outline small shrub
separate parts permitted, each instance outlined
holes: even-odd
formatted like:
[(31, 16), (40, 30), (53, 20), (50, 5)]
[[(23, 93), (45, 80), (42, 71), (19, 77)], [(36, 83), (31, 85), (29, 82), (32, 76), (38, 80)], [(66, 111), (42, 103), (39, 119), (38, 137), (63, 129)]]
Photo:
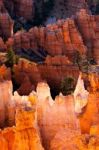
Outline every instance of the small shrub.
[(63, 79), (61, 83), (61, 91), (64, 95), (68, 95), (72, 93), (74, 91), (75, 85), (75, 79), (71, 77), (67, 77)]
[(14, 64), (17, 64), (19, 60), (19, 56), (15, 55), (15, 54), (12, 48), (10, 48), (7, 52), (6, 59), (7, 57), (6, 65), (7, 67), (11, 67), (12, 68)]

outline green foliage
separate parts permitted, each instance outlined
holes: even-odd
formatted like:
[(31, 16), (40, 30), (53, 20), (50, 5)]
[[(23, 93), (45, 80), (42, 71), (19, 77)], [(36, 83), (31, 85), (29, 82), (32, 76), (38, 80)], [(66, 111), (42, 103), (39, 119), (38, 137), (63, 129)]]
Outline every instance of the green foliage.
[(18, 63), (19, 59), (19, 56), (15, 55), (14, 51), (13, 51), (11, 47), (7, 52), (6, 57), (7, 58), (6, 65), (9, 67), (13, 67), (13, 65)]
[(72, 93), (73, 93), (75, 86), (75, 79), (72, 77), (66, 77), (66, 79), (65, 77), (63, 81), (62, 79), (61, 86), (61, 91), (64, 95), (68, 95)]

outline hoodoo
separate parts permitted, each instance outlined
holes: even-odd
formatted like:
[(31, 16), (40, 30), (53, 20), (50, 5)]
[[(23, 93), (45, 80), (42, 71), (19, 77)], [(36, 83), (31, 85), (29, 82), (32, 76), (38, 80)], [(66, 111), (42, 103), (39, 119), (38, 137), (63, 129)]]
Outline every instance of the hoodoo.
[(0, 150), (99, 150), (99, 1), (97, 0), (0, 0)]

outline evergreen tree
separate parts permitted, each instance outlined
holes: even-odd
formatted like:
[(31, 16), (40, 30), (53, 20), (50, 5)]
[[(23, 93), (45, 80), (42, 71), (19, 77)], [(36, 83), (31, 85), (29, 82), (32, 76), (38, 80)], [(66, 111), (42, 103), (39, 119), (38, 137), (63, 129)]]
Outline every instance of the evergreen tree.
[(75, 82), (74, 78), (70, 77), (67, 77), (63, 79), (61, 83), (61, 92), (65, 95), (71, 94), (74, 90), (75, 86), (75, 85), (74, 81)]
[(17, 64), (19, 59), (20, 58), (16, 55), (15, 54), (12, 48), (10, 48), (7, 52), (6, 58), (7, 58), (6, 64), (7, 66), (12, 68), (14, 64)]

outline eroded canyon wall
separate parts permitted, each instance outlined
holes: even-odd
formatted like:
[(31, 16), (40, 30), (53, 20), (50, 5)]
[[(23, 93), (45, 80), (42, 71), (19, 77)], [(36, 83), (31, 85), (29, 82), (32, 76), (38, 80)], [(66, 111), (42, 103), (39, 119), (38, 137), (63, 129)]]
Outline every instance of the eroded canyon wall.
[[(5, 51), (7, 48), (12, 47), (17, 53), (21, 55), (25, 53), (31, 57), (32, 54), (34, 54), (42, 60), (44, 60), (47, 54), (51, 56), (61, 55), (65, 55), (70, 58), (69, 59), (73, 61), (77, 51), (84, 54), (88, 56), (89, 61), (94, 60), (98, 65), (99, 53), (98, 55), (99, 44), (98, 46), (99, 36), (98, 25), (99, 17), (98, 15), (96, 16), (88, 14), (86, 10), (83, 9), (72, 18), (62, 20), (58, 20), (55, 24), (50, 24), (45, 27), (38, 27), (31, 28), (28, 32), (20, 31), (19, 31), (11, 37), (9, 38), (5, 44), (3, 43), (2, 39), (0, 40), (1, 50), (1, 51)], [(6, 27), (2, 26), (5, 30), (3, 31), (6, 32)], [(7, 37), (12, 36), (7, 34), (6, 34)], [(11, 28), (10, 30), (9, 29), (10, 33), (12, 32)], [(6, 24), (4, 20), (4, 25), (8, 24), (7, 23)]]
[(35, 54), (42, 59), (46, 58), (45, 57), (44, 53), (46, 52), (51, 56), (61, 55), (65, 55), (70, 58), (69, 59), (73, 61), (77, 51), (81, 54), (86, 54), (89, 60), (89, 61), (94, 59), (98, 65), (99, 54), (98, 53), (99, 46), (98, 45), (99, 37), (98, 26), (99, 16), (93, 16), (88, 14), (86, 10), (81, 10), (74, 18), (70, 18), (65, 20), (59, 20), (54, 24), (50, 24), (45, 27), (41, 27), (37, 28), (37, 27), (32, 28), (27, 32), (17, 32), (15, 35), (8, 39), (8, 40), (6, 43), (7, 47), (13, 47), (15, 51), (21, 54), (24, 51), (24, 49), (27, 54), (30, 52)]
[[(55, 89), (58, 90), (59, 93), (60, 89), (60, 88), (62, 80), (67, 77), (71, 77), (70, 76), (75, 79), (75, 83), (76, 82), (79, 75), (79, 70), (78, 66), (74, 66), (70, 63), (68, 63), (68, 59), (66, 62), (66, 57), (61, 57), (64, 58), (64, 62), (62, 58), (60, 57), (56, 57), (56, 59), (53, 58), (54, 61), (50, 61), (52, 60), (51, 58), (49, 59), (50, 63), (48, 63), (48, 60), (45, 64), (41, 64), (31, 63), (25, 60), (20, 60), (18, 64), (14, 66), (14, 78), (17, 84), (20, 85), (22, 86), (20, 87), (26, 87), (27, 90), (26, 91), (22, 88), (18, 89), (18, 92), (21, 94), (29, 94), (29, 91), (30, 93), (32, 88), (33, 90), (33, 84), (35, 88), (36, 87), (38, 82), (45, 81), (47, 81), (51, 88), (51, 89)], [(58, 61), (58, 66), (57, 64)], [(71, 71), (70, 69), (71, 67)]]

